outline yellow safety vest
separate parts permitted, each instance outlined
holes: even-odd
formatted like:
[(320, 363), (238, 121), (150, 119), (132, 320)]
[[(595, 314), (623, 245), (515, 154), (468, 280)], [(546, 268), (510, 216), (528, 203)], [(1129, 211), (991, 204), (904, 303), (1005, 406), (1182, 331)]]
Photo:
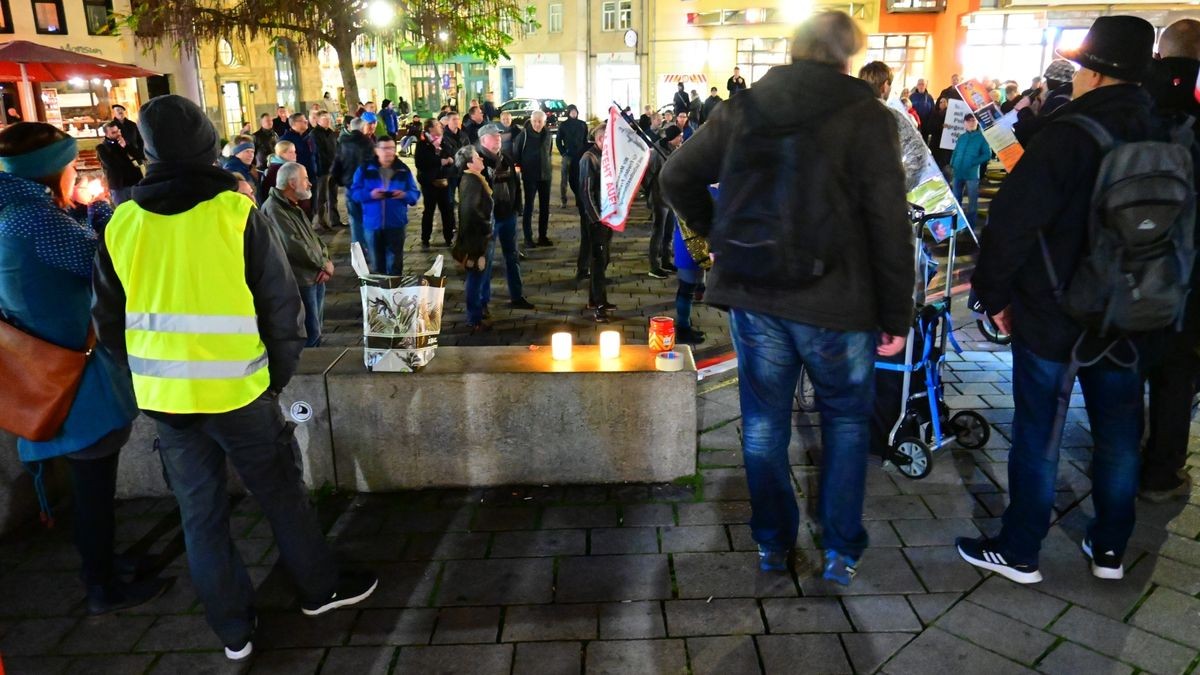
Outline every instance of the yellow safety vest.
[(147, 211), (131, 200), (120, 205), (105, 230), (105, 243), (126, 295), (126, 348), (139, 408), (168, 413), (219, 413), (239, 409), (259, 397), (269, 386), (268, 357), (259, 333), (253, 297), (245, 279), (244, 234), (251, 203), (240, 193), (226, 191), (180, 214), (162, 215)]

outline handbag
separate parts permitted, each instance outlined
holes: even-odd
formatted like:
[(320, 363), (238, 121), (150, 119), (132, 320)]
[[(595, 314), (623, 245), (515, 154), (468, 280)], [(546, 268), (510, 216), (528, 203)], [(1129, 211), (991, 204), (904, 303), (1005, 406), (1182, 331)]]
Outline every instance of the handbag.
[(84, 351), (75, 351), (48, 342), (19, 329), (0, 314), (0, 378), (5, 384), (0, 390), (0, 428), (31, 441), (49, 441), (58, 434), (66, 420), (79, 388), (86, 365), (94, 351), (96, 340), (94, 330), (90, 325)]

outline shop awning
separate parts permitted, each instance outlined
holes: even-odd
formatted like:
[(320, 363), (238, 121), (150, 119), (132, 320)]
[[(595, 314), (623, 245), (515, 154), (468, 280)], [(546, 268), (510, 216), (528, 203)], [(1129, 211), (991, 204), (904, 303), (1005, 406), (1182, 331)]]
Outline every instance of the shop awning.
[(698, 83), (707, 83), (707, 75), (700, 73), (695, 74), (669, 74), (663, 75), (663, 82), (669, 84), (693, 82)]
[(158, 73), (133, 65), (124, 64), (21, 40), (0, 43), (0, 80), (48, 82), (67, 81), (73, 78), (94, 78), (117, 79), (147, 77), (158, 75)]

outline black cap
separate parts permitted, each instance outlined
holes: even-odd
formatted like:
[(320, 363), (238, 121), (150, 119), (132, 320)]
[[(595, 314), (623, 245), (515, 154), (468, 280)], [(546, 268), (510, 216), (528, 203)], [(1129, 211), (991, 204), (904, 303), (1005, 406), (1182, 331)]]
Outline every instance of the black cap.
[(1062, 50), (1057, 53), (1064, 58), (1077, 63), (1082, 67), (1111, 77), (1132, 82), (1141, 82), (1147, 77), (1153, 57), (1155, 30), (1151, 24), (1142, 18), (1131, 16), (1105, 16), (1096, 19), (1079, 48), (1072, 50)]
[(213, 125), (200, 107), (189, 99), (178, 95), (171, 94), (153, 98), (140, 108), (138, 128), (143, 139), (145, 155), (153, 161), (185, 162), (212, 165), (219, 156), (219, 137)]
[(663, 135), (664, 140), (669, 141), (673, 140), (682, 134), (682, 130), (676, 125), (671, 125), (664, 130)]

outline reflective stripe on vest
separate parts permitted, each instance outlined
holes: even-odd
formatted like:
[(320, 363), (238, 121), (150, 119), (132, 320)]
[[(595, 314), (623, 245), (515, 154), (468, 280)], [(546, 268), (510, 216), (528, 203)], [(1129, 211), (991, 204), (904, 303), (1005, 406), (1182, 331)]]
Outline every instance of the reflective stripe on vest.
[(219, 413), (242, 408), (262, 394), (269, 384), (268, 357), (258, 329), (254, 299), (245, 281), (244, 229), (253, 204), (237, 192), (223, 192), (183, 213), (165, 216), (145, 210), (131, 200), (120, 205), (105, 231), (105, 243), (126, 295), (126, 345), (138, 406), (143, 409), (171, 413)]

